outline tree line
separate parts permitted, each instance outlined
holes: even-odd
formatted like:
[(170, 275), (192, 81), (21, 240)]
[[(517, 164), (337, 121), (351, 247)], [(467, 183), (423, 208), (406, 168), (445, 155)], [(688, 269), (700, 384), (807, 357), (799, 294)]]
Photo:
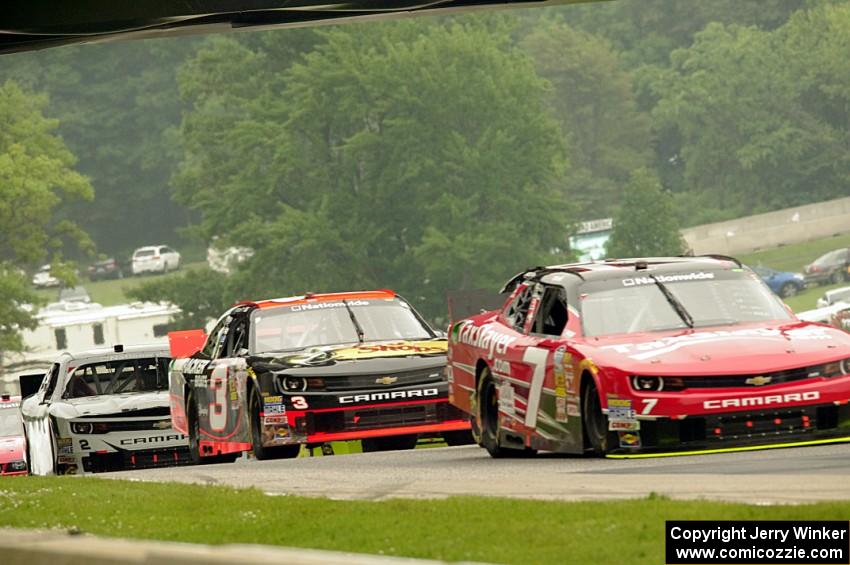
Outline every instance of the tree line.
[[(668, 235), (681, 227), (847, 195), (848, 170), (850, 5), (824, 0), (644, 0), (333, 27), (64, 48), (9, 57), (0, 68), (0, 106), (17, 115), (16, 105), (37, 101), (35, 122), (44, 119), (67, 174), (79, 175), (79, 183), (46, 183), (41, 212), (18, 211), (0, 224), (3, 234), (17, 233), (24, 218), (40, 217), (28, 230), (58, 231), (30, 250), (6, 258), (8, 278), (21, 277), (15, 269), (51, 259), (81, 258), (94, 247), (109, 254), (124, 253), (141, 244), (178, 239), (254, 247), (256, 255), (229, 278), (204, 269), (148, 285), (136, 294), (142, 299), (168, 298), (183, 306), (186, 324), (194, 324), (237, 299), (354, 287), (393, 286), (433, 317), (442, 314), (447, 289), (493, 287), (522, 267), (571, 259), (568, 238), (577, 221), (612, 216), (622, 228), (612, 241), (611, 253), (676, 252), (681, 241)], [(13, 141), (0, 147), (0, 161), (13, 153)]]

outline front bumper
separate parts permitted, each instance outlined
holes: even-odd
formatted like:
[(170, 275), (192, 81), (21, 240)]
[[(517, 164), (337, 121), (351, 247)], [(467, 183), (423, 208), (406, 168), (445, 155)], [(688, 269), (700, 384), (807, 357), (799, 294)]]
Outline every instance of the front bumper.
[(615, 432), (617, 444), (611, 453), (620, 454), (649, 453), (684, 451), (699, 451), (729, 448), (762, 446), (818, 440), (850, 437), (850, 405), (819, 404), (806, 406), (739, 411), (677, 418), (659, 418), (651, 420), (640, 420), (640, 430)]
[(91, 473), (176, 466), (191, 464), (188, 447), (180, 447), (178, 448), (168, 448), (137, 450), (124, 450), (113, 452), (96, 452), (82, 457), (83, 472)]
[(21, 460), (16, 460), (3, 463), (0, 463), (0, 476), (22, 476), (28, 474), (28, 470), (25, 461)]

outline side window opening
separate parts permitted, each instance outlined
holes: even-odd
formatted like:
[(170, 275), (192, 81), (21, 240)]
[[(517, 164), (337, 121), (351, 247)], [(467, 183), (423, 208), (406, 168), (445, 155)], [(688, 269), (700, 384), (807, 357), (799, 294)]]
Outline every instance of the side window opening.
[(564, 290), (558, 287), (546, 287), (545, 291), (536, 315), (534, 323), (532, 327), (532, 333), (540, 334), (550, 336), (561, 336), (568, 320), (568, 314)]
[(46, 384), (46, 388), (42, 400), (46, 400), (51, 398), (55, 389), (57, 385), (59, 373), (60, 365), (58, 364), (53, 364), (49, 373), (44, 380)]
[(521, 290), (505, 311), (505, 318), (508, 324), (515, 330), (522, 333), (524, 329), (528, 313), (532, 300), (533, 295), (531, 286), (530, 285)]

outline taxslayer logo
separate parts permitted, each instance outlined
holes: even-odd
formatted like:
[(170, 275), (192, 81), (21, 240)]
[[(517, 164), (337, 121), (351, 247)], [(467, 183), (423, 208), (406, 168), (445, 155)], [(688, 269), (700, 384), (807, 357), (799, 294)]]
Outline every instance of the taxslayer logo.
[(439, 390), (435, 388), (430, 389), (407, 390), (388, 392), (382, 392), (366, 394), (349, 395), (339, 397), (339, 404), (349, 404), (363, 402), (381, 401), (398, 399), (421, 398), (438, 396)]
[(713, 410), (711, 409), (763, 406), (775, 404), (782, 404), (817, 400), (821, 397), (819, 391), (811, 391), (800, 393), (791, 393), (779, 395), (756, 396), (740, 398), (732, 398), (720, 400), (708, 400), (703, 403), (704, 409)]
[(472, 322), (467, 321), (458, 323), (453, 329), (452, 334), (452, 341), (455, 343), (460, 342), (478, 348), (486, 350), (490, 359), (496, 354), (505, 354), (510, 344), (514, 342), (517, 338), (495, 331), (490, 325), (479, 326), (475, 326)]
[(715, 278), (714, 273), (708, 272), (692, 272), (694, 273), (667, 275), (656, 275), (654, 277), (639, 277), (623, 279), (622, 282), (623, 286), (628, 287), (643, 285), (651, 285), (656, 284), (656, 281), (663, 283), (674, 282), (683, 282), (699, 280), (710, 280)]
[(723, 330), (694, 332), (684, 335), (667, 337), (656, 340), (639, 343), (628, 343), (604, 346), (600, 349), (612, 349), (619, 353), (626, 354), (632, 359), (643, 360), (669, 353), (684, 347), (701, 345), (707, 343), (726, 341), (756, 340), (781, 338), (791, 340), (832, 340), (831, 329), (819, 326), (809, 326), (785, 331), (769, 328), (744, 329), (727, 331)]

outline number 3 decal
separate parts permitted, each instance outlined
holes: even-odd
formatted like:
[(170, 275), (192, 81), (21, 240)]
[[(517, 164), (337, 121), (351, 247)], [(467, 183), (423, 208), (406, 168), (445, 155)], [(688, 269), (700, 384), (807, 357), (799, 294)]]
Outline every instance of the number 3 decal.
[(210, 427), (212, 431), (220, 432), (225, 430), (227, 422), (227, 402), (226, 371), (225, 377), (212, 375), (210, 382), (210, 389), (213, 394), (213, 399), (209, 406), (209, 417)]
[(308, 409), (308, 404), (304, 396), (292, 396), (291, 400), (293, 407), (300, 410)]

